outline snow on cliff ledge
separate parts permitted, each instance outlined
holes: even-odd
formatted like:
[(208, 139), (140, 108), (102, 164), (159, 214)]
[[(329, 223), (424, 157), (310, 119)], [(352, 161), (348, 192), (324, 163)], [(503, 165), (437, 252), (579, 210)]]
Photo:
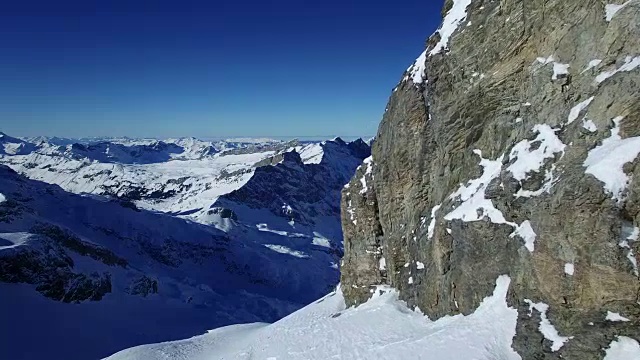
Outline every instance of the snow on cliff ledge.
[[(440, 40), (429, 53), (430, 56), (438, 53), (444, 49), (448, 49), (449, 40), (458, 27), (467, 18), (467, 8), (470, 4), (472, 0), (453, 0), (453, 5), (444, 18), (441, 26), (438, 30)], [(420, 84), (425, 80), (425, 76), (427, 53), (426, 49), (407, 70), (409, 74), (402, 80), (405, 81), (410, 77), (414, 84)]]
[(339, 289), (312, 304), (273, 324), (255, 324), (235, 325), (214, 330), (207, 334), (180, 341), (140, 346), (122, 351), (107, 359), (115, 360), (156, 359), (380, 359), (468, 359), (487, 360), (494, 359), (515, 360), (520, 358), (511, 348), (512, 339), (515, 334), (517, 311), (508, 307), (505, 300), (511, 279), (505, 275), (498, 277), (493, 295), (485, 298), (479, 308), (469, 316), (458, 315), (446, 317), (432, 322), (418, 312), (411, 311), (399, 300), (397, 291), (380, 285), (370, 301), (356, 308), (345, 308), (344, 299)]
[(620, 124), (623, 119), (622, 115), (613, 119), (614, 126), (611, 130), (610, 137), (604, 139), (600, 145), (589, 151), (588, 155), (583, 165), (586, 167), (586, 173), (594, 176), (599, 180), (604, 183), (603, 188), (619, 201), (623, 199), (626, 188), (630, 180), (629, 176), (624, 171), (624, 165), (635, 160), (640, 153), (640, 137), (632, 137), (623, 139), (620, 135)]

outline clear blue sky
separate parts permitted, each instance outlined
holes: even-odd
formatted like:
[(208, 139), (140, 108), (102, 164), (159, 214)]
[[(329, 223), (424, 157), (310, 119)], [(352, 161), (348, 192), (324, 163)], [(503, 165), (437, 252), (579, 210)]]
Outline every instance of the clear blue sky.
[(92, 136), (278, 136), (371, 135), (375, 133), (389, 95), (404, 71), (422, 50), (426, 38), (439, 26), (442, 1), (422, 0), (399, 0), (388, 2), (336, 0), (313, 1), (295, 0), (132, 1), (84, 0), (25, 1), (3, 4), (0, 20), (0, 130), (15, 136), (52, 135), (73, 137)]

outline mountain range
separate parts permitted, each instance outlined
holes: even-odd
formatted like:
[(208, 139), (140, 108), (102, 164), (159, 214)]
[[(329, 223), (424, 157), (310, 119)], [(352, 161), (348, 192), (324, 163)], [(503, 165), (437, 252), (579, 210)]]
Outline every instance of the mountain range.
[[(2, 335), (1, 358), (43, 358), (55, 348), (56, 358), (99, 358), (129, 346), (197, 335), (215, 327), (238, 323), (275, 321), (331, 291), (339, 280), (338, 264), (343, 251), (339, 214), (340, 190), (371, 149), (361, 140), (349, 143), (338, 139), (314, 143), (282, 142), (210, 143), (192, 139), (160, 141), (106, 141), (61, 145), (41, 139), (37, 143), (4, 135), (0, 136), (0, 190), (3, 200), (0, 204), (0, 283), (3, 295), (0, 306), (3, 320), (12, 325)], [(9, 345), (24, 342), (35, 328), (50, 334), (39, 346), (27, 349)]]

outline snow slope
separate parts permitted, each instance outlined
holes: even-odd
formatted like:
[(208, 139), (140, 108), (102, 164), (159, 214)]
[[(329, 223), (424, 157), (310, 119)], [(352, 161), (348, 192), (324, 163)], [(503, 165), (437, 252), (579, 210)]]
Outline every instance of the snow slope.
[(508, 275), (497, 278), (494, 294), (486, 298), (475, 312), (468, 316), (458, 315), (431, 322), (419, 312), (408, 309), (403, 302), (398, 300), (398, 293), (389, 287), (379, 287), (370, 301), (356, 308), (346, 308), (342, 294), (339, 289), (308, 306), (273, 324), (236, 325), (210, 331), (208, 334), (180, 341), (140, 346), (117, 353), (106, 359), (113, 360), (171, 359), (213, 360), (220, 359), (406, 359), (470, 360), (521, 359), (511, 348), (511, 340), (515, 334), (517, 311), (508, 307), (505, 300), (510, 281)]

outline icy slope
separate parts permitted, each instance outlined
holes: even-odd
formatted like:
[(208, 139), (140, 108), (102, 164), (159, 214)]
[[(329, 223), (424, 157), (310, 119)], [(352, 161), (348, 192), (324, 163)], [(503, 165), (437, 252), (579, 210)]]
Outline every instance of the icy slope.
[(371, 300), (356, 308), (345, 308), (344, 299), (340, 290), (332, 293), (312, 304), (273, 324), (235, 325), (211, 331), (207, 334), (180, 341), (141, 346), (120, 352), (106, 359), (113, 360), (171, 359), (211, 360), (216, 359), (323, 359), (409, 359), (468, 360), (521, 359), (511, 348), (511, 340), (515, 334), (517, 311), (508, 307), (505, 300), (510, 282), (509, 276), (499, 276), (493, 295), (486, 298), (475, 312), (468, 316), (459, 315), (432, 322), (418, 312), (410, 311), (403, 302), (398, 300), (398, 293), (389, 287), (379, 287)]

